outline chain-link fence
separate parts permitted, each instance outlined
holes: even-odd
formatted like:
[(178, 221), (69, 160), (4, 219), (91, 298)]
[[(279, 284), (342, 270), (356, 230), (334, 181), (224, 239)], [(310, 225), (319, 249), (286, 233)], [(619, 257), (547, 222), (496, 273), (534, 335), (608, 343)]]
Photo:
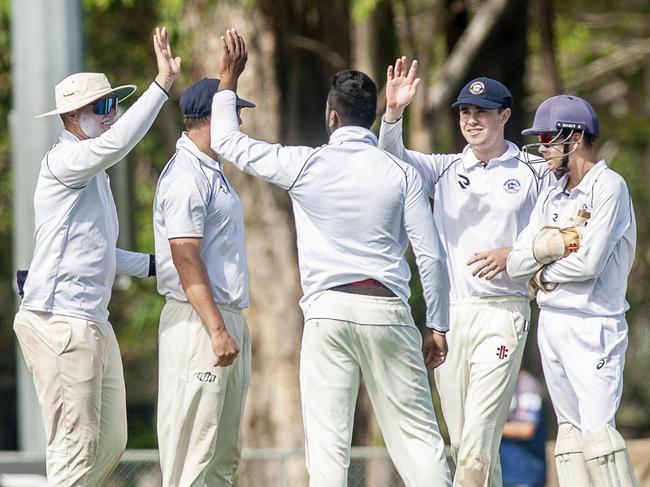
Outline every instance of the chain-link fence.
[[(304, 452), (300, 450), (276, 449), (244, 449), (237, 475), (236, 487), (297, 487), (307, 485), (307, 475), (304, 464)], [(400, 487), (404, 486), (384, 448), (352, 448), (348, 487)], [(130, 450), (125, 452), (118, 466), (106, 483), (105, 487), (157, 487), (161, 485), (161, 477), (157, 450)], [(0, 487), (35, 487), (46, 484), (36, 483), (39, 476), (44, 483), (45, 468), (42, 458), (13, 452), (0, 452)]]

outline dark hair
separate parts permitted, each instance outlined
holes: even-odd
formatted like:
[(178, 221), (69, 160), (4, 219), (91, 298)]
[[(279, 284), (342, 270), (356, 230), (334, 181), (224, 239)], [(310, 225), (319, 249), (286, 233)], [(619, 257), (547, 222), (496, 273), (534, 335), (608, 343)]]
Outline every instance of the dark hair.
[(184, 117), (185, 126), (188, 131), (202, 126), (210, 123), (210, 115), (205, 117)]
[(377, 87), (370, 77), (360, 71), (352, 70), (344, 70), (335, 74), (332, 80), (331, 87), (327, 98), (329, 109), (337, 111), (342, 126), (356, 125), (369, 129), (375, 121), (377, 102)]

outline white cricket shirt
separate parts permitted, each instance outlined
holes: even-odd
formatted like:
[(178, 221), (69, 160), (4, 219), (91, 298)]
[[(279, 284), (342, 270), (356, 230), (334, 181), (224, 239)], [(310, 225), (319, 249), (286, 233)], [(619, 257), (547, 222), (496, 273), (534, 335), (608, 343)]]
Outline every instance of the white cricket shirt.
[(199, 150), (187, 135), (183, 134), (176, 144), (177, 151), (165, 167), (159, 180), (154, 201), (154, 225), (158, 292), (165, 297), (187, 302), (187, 297), (182, 287), (178, 273), (173, 263), (169, 240), (176, 238), (202, 238), (200, 253), (207, 271), (214, 300), (218, 303), (244, 308), (249, 305), (247, 264), (245, 246), (243, 213), (239, 198), (232, 185), (225, 176), (222, 163), (214, 160)]
[(578, 185), (570, 191), (566, 190), (569, 174), (563, 177), (540, 197), (526, 229), (520, 235), (508, 259), (507, 270), (513, 279), (528, 281), (541, 266), (533, 257), (532, 248), (535, 237), (543, 226), (556, 226), (561, 228), (571, 226), (570, 220), (581, 210), (591, 213), (583, 233), (578, 251), (548, 265), (543, 275), (544, 281), (560, 283), (552, 292), (537, 292), (537, 301), (540, 307), (577, 310), (587, 314), (599, 316), (615, 316), (623, 313), (630, 307), (625, 299), (628, 276), (634, 260), (636, 241), (636, 225), (633, 205), (624, 179), (606, 166), (606, 161), (601, 161), (589, 171)]
[(546, 173), (547, 164), (526, 164), (525, 155), (513, 144), (507, 141), (507, 150), (503, 155), (484, 164), (477, 159), (468, 145), (461, 154), (425, 154), (405, 148), (402, 139), (402, 119), (392, 124), (382, 121), (379, 139), (379, 146), (416, 168), (423, 180), (425, 189), (434, 201), (434, 218), (446, 253), (451, 285), (451, 299), (474, 297), (525, 296), (529, 294), (525, 284), (513, 282), (503, 271), (489, 281), (471, 275), (476, 265), (468, 267), (467, 263), (476, 253), (502, 247), (512, 247), (518, 235), (527, 224), (541, 189), (549, 185), (555, 177)]
[(117, 250), (118, 219), (106, 169), (120, 161), (147, 132), (168, 95), (154, 82), (133, 105), (101, 136), (81, 141), (65, 129), (61, 134), (59, 140), (46, 154), (42, 162), (34, 196), (35, 224), (35, 248), (24, 290), (23, 307), (30, 310), (48, 312), (105, 323), (109, 315), (107, 308), (116, 271), (138, 276), (148, 276), (149, 255)]
[(288, 147), (255, 140), (241, 133), (235, 110), (235, 93), (225, 90), (214, 95), (212, 110), (212, 148), (221, 156), (248, 173), (262, 178), (288, 190), (293, 204), (301, 282), (304, 295), (300, 303), (306, 315), (310, 305), (321, 293), (336, 286), (369, 278), (380, 280), (408, 305), (410, 272), (404, 253), (410, 240), (420, 272), (427, 306), (427, 326), (441, 330), (448, 329), (448, 279), (444, 263), (444, 254), (432, 220), (429, 204), (416, 171), (406, 164), (377, 148), (377, 139), (370, 131), (360, 127), (343, 127), (335, 131), (326, 145), (316, 148), (298, 146)]

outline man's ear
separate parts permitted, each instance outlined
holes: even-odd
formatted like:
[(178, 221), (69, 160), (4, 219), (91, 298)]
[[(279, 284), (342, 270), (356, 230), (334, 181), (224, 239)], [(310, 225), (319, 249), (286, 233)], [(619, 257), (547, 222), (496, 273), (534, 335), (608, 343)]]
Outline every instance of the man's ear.
[(331, 133), (337, 129), (341, 126), (341, 120), (339, 115), (336, 110), (331, 110), (329, 111), (328, 118), (328, 125)]
[(80, 114), (80, 110), (73, 110), (73, 111), (62, 114), (61, 117), (64, 123), (69, 122), (74, 122), (78, 121)]
[(509, 119), (511, 115), (512, 112), (510, 108), (505, 108), (500, 114), (500, 120), (501, 124), (505, 125)]

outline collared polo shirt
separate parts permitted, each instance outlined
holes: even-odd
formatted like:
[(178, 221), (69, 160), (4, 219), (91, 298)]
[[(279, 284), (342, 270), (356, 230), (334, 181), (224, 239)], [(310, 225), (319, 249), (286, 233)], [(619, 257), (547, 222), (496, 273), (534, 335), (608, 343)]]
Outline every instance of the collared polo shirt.
[(24, 290), (23, 307), (30, 310), (48, 312), (103, 323), (108, 319), (108, 305), (116, 270), (146, 277), (149, 264), (149, 255), (116, 250), (118, 234), (118, 219), (106, 169), (120, 161), (148, 131), (168, 95), (156, 84), (152, 84), (139, 99), (100, 137), (80, 140), (65, 129), (61, 134), (59, 140), (46, 154), (42, 161), (34, 196), (35, 226), (35, 248)]
[(213, 150), (245, 172), (262, 178), (287, 190), (292, 201), (297, 238), (298, 257), (303, 293), (301, 305), (306, 315), (312, 302), (327, 290), (333, 287), (369, 278), (380, 280), (408, 305), (410, 272), (404, 253), (410, 241), (419, 267), (427, 309), (427, 326), (441, 330), (448, 329), (448, 279), (444, 263), (444, 254), (431, 215), (430, 207), (417, 172), (405, 163), (378, 148), (376, 136), (366, 128), (349, 126), (338, 128), (331, 136), (327, 144), (318, 148), (296, 146), (288, 147), (256, 140), (241, 133), (235, 110), (235, 93), (224, 89), (213, 96), (211, 141)]
[(537, 292), (537, 301), (540, 307), (577, 310), (587, 314), (599, 316), (615, 316), (623, 313), (630, 307), (625, 298), (628, 276), (634, 260), (636, 241), (636, 225), (633, 205), (626, 183), (620, 175), (608, 168), (605, 161), (599, 161), (573, 189), (567, 191), (568, 173), (541, 196), (531, 217), (530, 224), (519, 237), (508, 260), (508, 272), (515, 280), (529, 280), (541, 266), (534, 258), (532, 250), (534, 239), (543, 226), (554, 226), (562, 228), (573, 225), (571, 221), (579, 211), (589, 212), (590, 216), (583, 231), (578, 251), (547, 265), (543, 275), (545, 281), (560, 283), (552, 292)]
[(243, 212), (238, 195), (224, 173), (222, 163), (201, 152), (187, 135), (183, 134), (177, 142), (175, 154), (165, 167), (159, 180), (154, 201), (154, 225), (158, 290), (165, 297), (187, 302), (187, 297), (182, 287), (178, 273), (173, 263), (169, 240), (177, 238), (202, 238), (200, 254), (206, 268), (214, 301), (242, 309), (249, 305), (247, 264), (246, 259)]
[(425, 154), (405, 148), (402, 139), (402, 119), (394, 123), (382, 122), (379, 141), (381, 147), (416, 168), (423, 180), (425, 189), (434, 201), (434, 217), (446, 253), (451, 285), (451, 299), (461, 299), (471, 297), (527, 296), (529, 291), (524, 283), (513, 282), (504, 271), (490, 280), (482, 279), (471, 275), (475, 266), (468, 266), (467, 262), (477, 253), (503, 247), (511, 247), (519, 234), (527, 224), (536, 201), (542, 189), (554, 181), (554, 177), (548, 173), (547, 166), (542, 160), (534, 159), (535, 164), (511, 142), (507, 142), (507, 149), (500, 157), (487, 161), (479, 161), (468, 145), (461, 154)]

